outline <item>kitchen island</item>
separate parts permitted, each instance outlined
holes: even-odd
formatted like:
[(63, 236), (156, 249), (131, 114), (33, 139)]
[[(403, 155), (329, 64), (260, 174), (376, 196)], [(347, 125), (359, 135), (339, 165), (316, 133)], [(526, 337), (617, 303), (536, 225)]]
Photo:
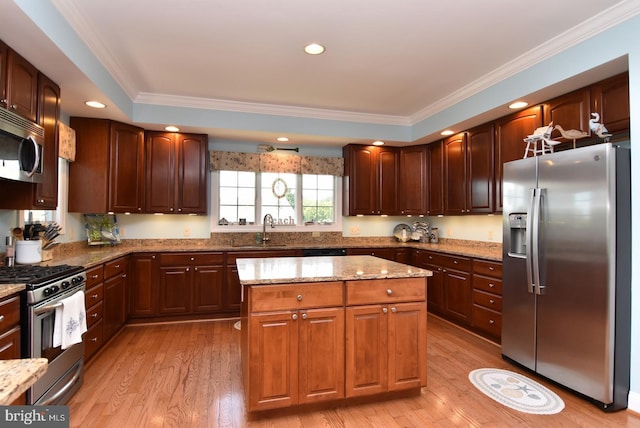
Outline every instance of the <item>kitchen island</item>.
[(246, 407), (249, 413), (325, 402), (350, 401), (364, 397), (385, 398), (401, 392), (418, 392), (426, 383), (426, 279), (432, 271), (370, 256), (329, 256), (324, 257), (240, 258), (236, 261), (240, 283), (243, 288), (241, 317), (241, 355)]

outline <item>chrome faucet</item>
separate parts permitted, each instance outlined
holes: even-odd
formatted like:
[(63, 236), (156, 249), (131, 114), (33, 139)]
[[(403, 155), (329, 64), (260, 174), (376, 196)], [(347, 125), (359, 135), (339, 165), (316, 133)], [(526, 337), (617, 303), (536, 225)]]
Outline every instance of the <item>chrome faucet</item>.
[(275, 225), (274, 219), (271, 214), (266, 214), (263, 219), (263, 230), (262, 241), (263, 245), (266, 245), (270, 239), (267, 235), (266, 229), (267, 221), (270, 225), (272, 229), (276, 226)]

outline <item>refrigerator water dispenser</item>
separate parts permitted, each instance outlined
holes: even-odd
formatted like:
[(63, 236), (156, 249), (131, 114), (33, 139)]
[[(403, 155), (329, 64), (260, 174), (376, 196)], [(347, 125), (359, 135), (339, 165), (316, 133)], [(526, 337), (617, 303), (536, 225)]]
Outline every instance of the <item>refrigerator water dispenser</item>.
[(508, 255), (513, 257), (526, 258), (526, 235), (527, 213), (513, 213), (509, 215), (510, 238)]

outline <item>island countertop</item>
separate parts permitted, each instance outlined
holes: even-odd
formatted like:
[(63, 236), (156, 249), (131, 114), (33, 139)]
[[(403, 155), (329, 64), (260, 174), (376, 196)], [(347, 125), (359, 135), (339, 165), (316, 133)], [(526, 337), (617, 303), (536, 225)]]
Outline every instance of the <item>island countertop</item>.
[(367, 255), (350, 256), (291, 257), (269, 258), (237, 258), (236, 264), (241, 285), (261, 285), (289, 283), (335, 281), (424, 277), (433, 276), (431, 271), (412, 266)]

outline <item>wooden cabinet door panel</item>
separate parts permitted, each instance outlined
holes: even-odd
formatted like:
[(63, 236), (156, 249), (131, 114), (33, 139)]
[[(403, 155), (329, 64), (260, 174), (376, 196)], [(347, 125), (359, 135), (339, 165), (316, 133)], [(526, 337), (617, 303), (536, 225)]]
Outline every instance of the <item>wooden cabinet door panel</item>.
[(445, 314), (460, 322), (465, 325), (470, 325), (471, 321), (472, 293), (471, 284), (471, 278), (469, 273), (461, 272), (450, 270), (443, 270), (443, 277), (444, 309)]
[(495, 126), (496, 162), (495, 160), (496, 206), (496, 211), (502, 211), (502, 188), (503, 166), (505, 162), (523, 158), (526, 145), (523, 139), (534, 132), (538, 128), (542, 126), (543, 121), (542, 106), (535, 106), (497, 120)]
[(345, 215), (370, 215), (375, 213), (376, 207), (376, 176), (375, 159), (376, 157), (374, 147), (370, 146), (347, 146), (343, 149), (343, 153), (345, 160), (345, 173), (343, 190), (344, 196), (344, 211)]
[(228, 312), (235, 312), (240, 310), (241, 306), (242, 287), (239, 280), (237, 267), (234, 265), (232, 266), (227, 266), (226, 271), (224, 294), (224, 302), (223, 311)]
[(423, 267), (433, 272), (433, 276), (427, 279), (427, 306), (429, 311), (438, 314), (443, 312), (444, 305), (443, 286), (443, 278), (441, 268), (440, 266), (430, 265), (423, 265)]
[(387, 315), (382, 310), (387, 306), (379, 305), (369, 305), (367, 306), (356, 306), (346, 308), (346, 390), (346, 397), (361, 396), (375, 394), (387, 391), (387, 378), (388, 374), (387, 365), (387, 330), (388, 326)]
[[(8, 47), (5, 43), (0, 40), (0, 100), (6, 100), (6, 78), (7, 68), (6, 70), (7, 63)], [(1, 106), (6, 108), (6, 104)], [(4, 104), (2, 101), (0, 104)]]
[(345, 364), (344, 359), (344, 309), (342, 307), (323, 309), (301, 310), (299, 316), (299, 403), (309, 403), (343, 398), (345, 378), (344, 373)]
[(58, 200), (58, 153), (59, 149), (58, 132), (58, 125), (60, 113), (60, 105), (61, 99), (59, 86), (54, 82), (42, 74), (39, 74), (38, 83), (38, 124), (45, 129), (45, 133), (44, 137), (43, 170), (45, 177), (43, 182), (36, 185), (33, 203), (39, 209), (56, 209)]
[(475, 213), (492, 213), (494, 210), (494, 195), (495, 191), (494, 166), (494, 129), (493, 124), (478, 127), (473, 129), (468, 132), (467, 143), (467, 155), (468, 175), (467, 184), (468, 188), (467, 205), (468, 212)]
[(429, 162), (428, 173), (428, 214), (431, 216), (444, 214), (444, 155), (443, 142), (439, 141), (428, 145)]
[[(590, 111), (591, 105), (589, 88), (584, 88), (564, 95), (551, 100), (544, 103), (543, 110), (543, 125), (547, 125), (552, 122), (554, 126), (560, 125), (564, 130), (568, 130), (572, 129), (590, 132), (589, 127)], [(557, 139), (566, 143), (572, 141), (562, 139), (559, 129), (552, 132), (552, 138)]]
[(8, 49), (7, 60), (7, 72), (6, 89), (7, 109), (12, 111), (20, 115), (33, 122), (36, 122), (37, 112), (37, 107), (38, 71), (35, 67), (13, 50)]
[(298, 403), (298, 321), (293, 319), (295, 310), (249, 316), (249, 342), (250, 342), (248, 362), (249, 380), (249, 396), (248, 411), (264, 410), (291, 406)]
[(403, 215), (416, 215), (427, 214), (428, 206), (428, 178), (427, 174), (428, 162), (427, 146), (414, 146), (402, 148), (399, 153), (399, 180), (398, 185), (399, 209), (399, 213)]
[(133, 256), (133, 278), (131, 286), (130, 301), (130, 316), (152, 316), (157, 314), (158, 310), (158, 273), (157, 256), (154, 254), (138, 254)]
[(427, 370), (426, 343), (426, 308), (423, 302), (405, 303), (389, 305), (389, 329), (388, 350), (389, 354), (388, 367), (389, 390), (395, 390), (420, 387), (426, 385)]
[(176, 208), (178, 213), (206, 213), (206, 177), (207, 171), (205, 163), (206, 159), (207, 140), (205, 136), (196, 136), (178, 135), (177, 146), (178, 157), (177, 186), (178, 187)]
[(214, 312), (221, 311), (223, 303), (222, 298), (222, 291), (224, 275), (223, 266), (194, 266), (192, 274), (193, 286), (193, 312)]
[(383, 148), (379, 150), (377, 157), (378, 170), (377, 177), (377, 186), (378, 190), (377, 201), (378, 201), (377, 214), (390, 215), (398, 214), (398, 151), (394, 148)]
[(146, 212), (155, 213), (172, 213), (174, 210), (175, 188), (176, 179), (174, 171), (174, 167), (176, 159), (174, 140), (171, 134), (154, 133), (148, 136), (146, 142), (146, 177), (145, 208)]
[(142, 211), (143, 204), (144, 178), (144, 140), (143, 131), (139, 128), (121, 123), (113, 122), (110, 129), (110, 163), (109, 167), (110, 177), (109, 197), (110, 211), (137, 213)]
[(164, 314), (185, 314), (190, 308), (190, 294), (188, 274), (189, 272), (187, 267), (182, 267), (164, 268), (160, 268), (159, 289), (159, 313)]
[(466, 133), (461, 133), (444, 140), (444, 204), (445, 214), (452, 215), (459, 215), (466, 213), (466, 182), (467, 175), (465, 158), (466, 148)]
[(21, 331), (19, 326), (15, 326), (15, 327), (4, 332), (0, 333), (0, 360), (19, 359), (21, 358), (21, 352), (20, 331)]
[(104, 338), (108, 339), (120, 329), (124, 325), (126, 318), (126, 302), (125, 298), (126, 288), (126, 276), (115, 276), (104, 281), (104, 291), (103, 304)]
[(610, 133), (615, 133), (630, 130), (630, 118), (629, 85), (628, 74), (627, 72), (617, 75), (593, 85), (591, 98), (592, 104), (591, 111), (600, 113), (600, 123), (604, 123)]

